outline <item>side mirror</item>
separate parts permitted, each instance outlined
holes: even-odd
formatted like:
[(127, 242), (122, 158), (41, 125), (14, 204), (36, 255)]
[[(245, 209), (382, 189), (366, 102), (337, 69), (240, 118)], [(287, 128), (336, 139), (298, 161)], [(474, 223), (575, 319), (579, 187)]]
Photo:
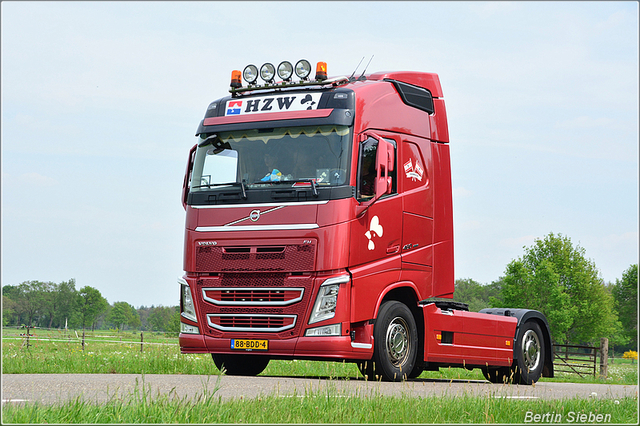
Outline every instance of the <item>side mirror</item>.
[(377, 199), (392, 192), (392, 179), (389, 175), (389, 172), (392, 172), (394, 167), (394, 150), (392, 144), (376, 135), (372, 135), (378, 142), (376, 162), (376, 192), (375, 199)]
[(186, 169), (183, 181), (182, 196), (182, 204), (184, 209), (186, 210), (188, 191), (189, 179), (191, 175), (195, 157), (195, 152), (197, 148), (197, 145), (194, 145), (190, 150)]

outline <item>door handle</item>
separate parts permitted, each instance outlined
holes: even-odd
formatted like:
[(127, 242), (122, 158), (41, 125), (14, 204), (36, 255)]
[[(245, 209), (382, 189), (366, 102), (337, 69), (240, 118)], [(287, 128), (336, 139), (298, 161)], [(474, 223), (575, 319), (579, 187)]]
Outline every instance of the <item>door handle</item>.
[(393, 254), (398, 252), (400, 247), (400, 245), (393, 245), (395, 246), (391, 246), (386, 249), (386, 253), (389, 254)]

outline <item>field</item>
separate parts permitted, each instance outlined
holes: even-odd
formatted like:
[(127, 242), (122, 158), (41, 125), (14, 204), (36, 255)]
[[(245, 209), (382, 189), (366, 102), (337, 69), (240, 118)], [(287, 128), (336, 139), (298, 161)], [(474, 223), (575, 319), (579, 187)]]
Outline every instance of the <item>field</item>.
[[(210, 354), (180, 354), (176, 337), (168, 337), (161, 333), (143, 333), (144, 346), (141, 352), (140, 332), (116, 332), (102, 331), (94, 333), (86, 332), (84, 352), (81, 343), (82, 332), (74, 332), (35, 330), (35, 338), (29, 338), (29, 349), (24, 337), (19, 336), (24, 330), (3, 329), (2, 374), (17, 373), (106, 373), (133, 374), (192, 374), (215, 375), (220, 373), (213, 363)], [(361, 377), (355, 364), (296, 360), (298, 361), (272, 361), (262, 375), (275, 376), (350, 378)], [(583, 379), (574, 374), (560, 373), (554, 379), (542, 378), (541, 381), (623, 384), (638, 384), (638, 364), (626, 359), (616, 358), (613, 364), (609, 365), (608, 379), (588, 377)], [(438, 372), (423, 372), (420, 378), (485, 380), (479, 369), (469, 370), (454, 368), (442, 369)]]
[[(373, 395), (357, 398), (331, 393), (307, 394), (298, 398), (281, 398), (270, 396), (253, 400), (224, 402), (205, 389), (196, 402), (181, 401), (164, 396), (151, 398), (142, 386), (126, 401), (119, 399), (100, 406), (78, 400), (59, 406), (45, 407), (30, 403), (18, 405), (3, 404), (3, 423), (238, 423), (442, 423), (451, 422), (474, 423), (523, 423), (527, 412), (563, 414), (565, 423), (571, 413), (609, 413), (614, 423), (637, 423), (637, 399), (625, 399), (620, 401), (581, 399), (546, 401), (539, 400), (519, 401), (481, 397), (448, 398), (442, 397), (415, 399)], [(36, 330), (27, 347), (27, 339), (20, 335), (24, 330), (3, 329), (2, 374), (40, 373), (194, 374), (216, 376), (220, 374), (208, 354), (180, 354), (176, 338), (157, 333), (143, 333), (144, 345), (141, 352), (140, 333), (103, 331), (86, 334), (84, 352), (81, 343), (82, 333)], [(300, 361), (272, 361), (262, 375), (332, 378), (336, 380), (348, 380), (361, 377), (354, 363)], [(616, 358), (614, 364), (609, 366), (609, 378), (603, 379), (590, 377), (583, 379), (567, 373), (543, 381), (555, 381), (624, 384), (638, 384), (637, 363)], [(484, 380), (479, 370), (443, 369), (438, 372), (424, 372), (420, 378)]]

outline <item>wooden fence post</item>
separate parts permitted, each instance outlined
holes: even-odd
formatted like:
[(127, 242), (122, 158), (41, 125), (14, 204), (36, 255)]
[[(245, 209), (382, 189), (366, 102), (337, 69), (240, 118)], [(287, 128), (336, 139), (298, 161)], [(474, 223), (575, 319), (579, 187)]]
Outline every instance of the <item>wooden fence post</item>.
[(143, 333), (141, 330), (141, 345), (140, 350), (142, 354), (143, 351)]
[(85, 331), (83, 327), (82, 342), (82, 351), (84, 351), (85, 347)]
[(26, 342), (27, 349), (31, 346), (33, 346), (30, 343), (30, 335), (31, 337), (30, 330), (31, 326), (27, 326), (26, 329), (26, 333), (27, 337)]
[(608, 362), (608, 338), (601, 338), (600, 345), (600, 377), (607, 378)]

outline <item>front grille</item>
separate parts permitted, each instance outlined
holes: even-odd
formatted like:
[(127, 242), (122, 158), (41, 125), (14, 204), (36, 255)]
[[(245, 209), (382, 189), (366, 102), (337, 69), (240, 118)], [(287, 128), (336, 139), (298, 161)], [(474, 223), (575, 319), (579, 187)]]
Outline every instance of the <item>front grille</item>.
[(291, 244), (279, 246), (266, 246), (262, 247), (254, 246), (233, 247), (213, 246), (204, 246), (196, 247), (196, 272), (221, 272), (230, 271), (245, 272), (252, 271), (295, 272), (310, 271), (314, 268), (316, 245), (312, 244)]
[(202, 288), (203, 299), (216, 305), (227, 306), (286, 306), (297, 302), (302, 299), (304, 292), (304, 288), (250, 288), (242, 287), (238, 288), (226, 287), (220, 287), (216, 288)]
[(208, 314), (207, 319), (209, 326), (221, 331), (254, 332), (268, 332), (275, 333), (285, 331), (295, 327), (296, 321), (296, 315), (271, 315), (249, 314)]
[(196, 283), (195, 293), (200, 300), (199, 307), (202, 317), (204, 333), (217, 338), (241, 338), (246, 332), (249, 336), (253, 333), (268, 333), (268, 339), (286, 339), (299, 335), (304, 322), (297, 319), (303, 319), (313, 293), (314, 273), (284, 273), (266, 272), (236, 273), (223, 272), (218, 274), (200, 277)]
[(285, 279), (287, 278), (287, 274), (281, 273), (225, 273), (220, 275), (221, 283), (221, 287), (283, 287), (285, 284)]

